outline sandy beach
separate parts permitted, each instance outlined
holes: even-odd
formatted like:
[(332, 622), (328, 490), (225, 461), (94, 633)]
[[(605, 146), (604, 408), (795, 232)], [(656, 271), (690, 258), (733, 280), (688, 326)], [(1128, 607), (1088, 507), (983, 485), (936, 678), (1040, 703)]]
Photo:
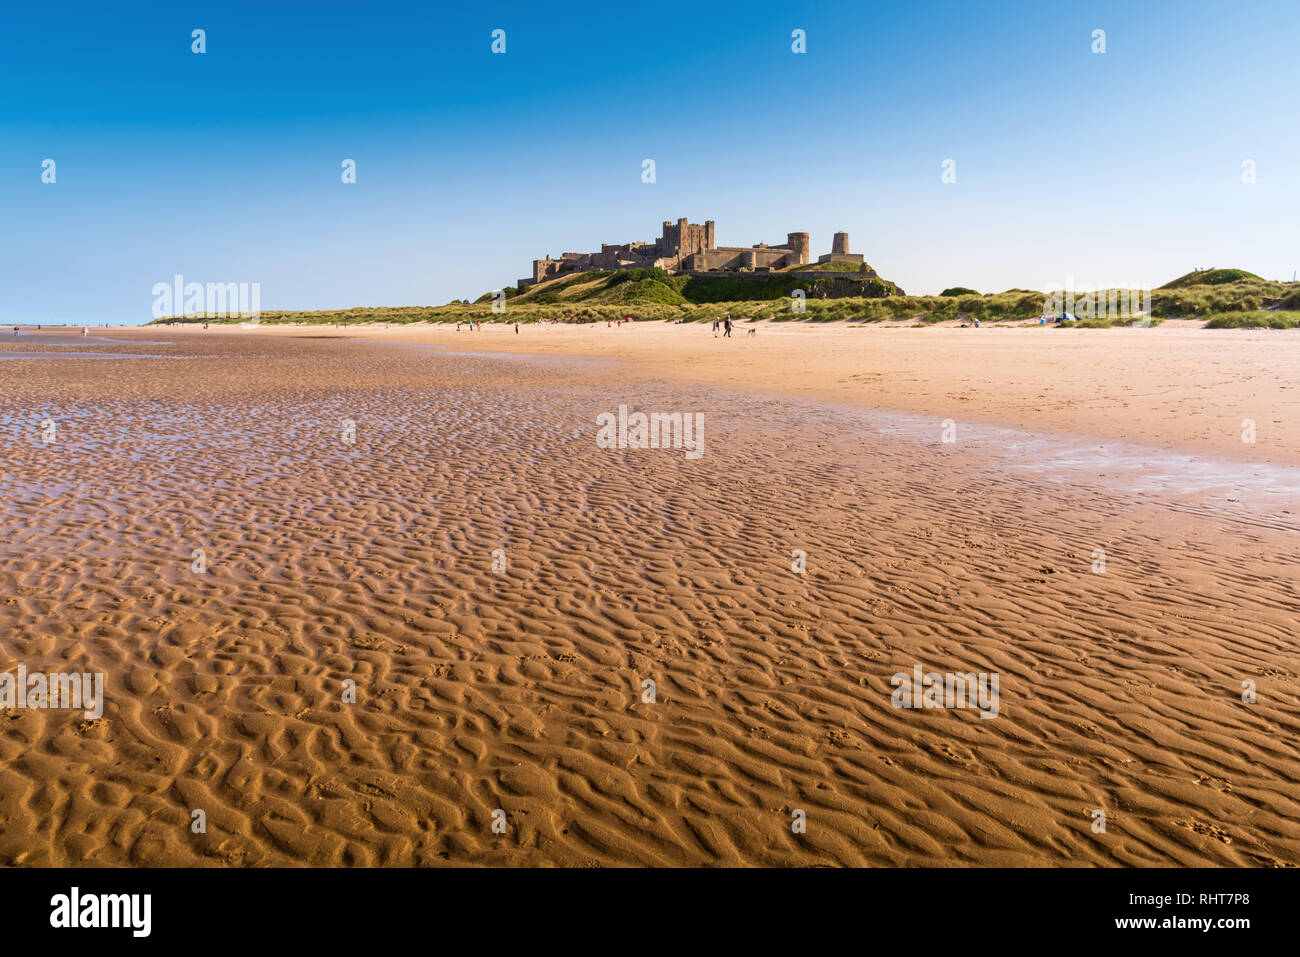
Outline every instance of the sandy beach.
[[(1069, 330), (1018, 323), (986, 325), (977, 329), (950, 322), (924, 327), (903, 323), (860, 325), (756, 322), (754, 338), (745, 337), (750, 324), (740, 321), (732, 338), (748, 340), (734, 348), (714, 341), (708, 324), (671, 324), (661, 322), (526, 325), (515, 335), (512, 325), (484, 323), (475, 333), (447, 324), (332, 327), (263, 326), (240, 333), (267, 336), (323, 335), (435, 344), (459, 350), (600, 357), (626, 360), (614, 378), (706, 384), (915, 412), (966, 422), (985, 422), (1041, 432), (1059, 432), (1138, 442), (1154, 447), (1214, 452), (1236, 459), (1300, 463), (1300, 332), (1265, 330), (1207, 330), (1197, 321), (1169, 320), (1153, 328)], [(1242, 442), (1244, 420), (1255, 422), (1254, 443)], [(177, 326), (172, 331), (182, 335), (204, 335), (204, 331)]]
[[(103, 673), (104, 712), (0, 708), (0, 861), (9, 865), (299, 865), (1294, 866), (1300, 863), (1300, 694), (1296, 572), (1300, 552), (1300, 333), (1199, 330), (1173, 321), (1152, 329), (908, 328), (759, 323), (757, 335), (715, 341), (707, 325), (408, 327), (161, 328), (36, 332), (0, 339), (0, 671)], [(701, 450), (601, 448), (597, 422), (620, 409), (702, 416)], [(896, 707), (894, 676), (925, 672), (998, 675), (997, 711)]]

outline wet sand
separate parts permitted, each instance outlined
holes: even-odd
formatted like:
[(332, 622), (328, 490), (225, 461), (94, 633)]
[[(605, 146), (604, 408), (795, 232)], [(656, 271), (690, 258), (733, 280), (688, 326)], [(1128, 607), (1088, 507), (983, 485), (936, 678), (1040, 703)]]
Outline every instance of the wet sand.
[[(69, 352), (28, 335), (0, 343), (0, 670), (104, 672), (107, 698), (102, 719), (64, 710), (0, 709), (0, 862), (27, 865), (1294, 865), (1300, 862), (1300, 686), (1296, 642), (1299, 509), (1291, 338), (1157, 329), (1130, 354), (1095, 339), (1056, 359), (1038, 354), (1056, 330), (872, 330), (764, 327), (756, 338), (714, 343), (707, 327), (624, 327), (407, 330), (105, 331), (84, 350), (156, 357), (4, 360), (4, 350)], [(704, 414), (705, 454), (597, 448), (596, 417), (619, 408)], [(894, 708), (891, 676), (924, 671), (999, 674), (999, 710)], [(1103, 367), (1113, 379), (1105, 414), (1081, 400)], [(1243, 407), (1258, 409), (1259, 442), (1239, 442)], [(1051, 379), (1044, 403), (1016, 405)], [(58, 425), (54, 443), (40, 441), (46, 418)]]
[[(1237, 460), (1300, 463), (1300, 330), (1205, 330), (1195, 321), (1171, 320), (1149, 329), (1065, 329), (1027, 324), (986, 324), (978, 330), (949, 322), (926, 327), (894, 322), (865, 325), (757, 322), (755, 337), (745, 336), (750, 324), (739, 322), (732, 340), (714, 339), (708, 324), (649, 323), (521, 326), (483, 324), (479, 332), (459, 332), (446, 324), (376, 327), (264, 327), (244, 333), (261, 336), (318, 335), (429, 343), (459, 350), (604, 357), (634, 364), (619, 370), (619, 378), (719, 385), (786, 396), (793, 395), (1031, 430), (1137, 442), (1154, 447), (1215, 453)], [(1254, 422), (1254, 442), (1243, 442), (1244, 421)], [(203, 336), (209, 332), (176, 328), (177, 334)]]

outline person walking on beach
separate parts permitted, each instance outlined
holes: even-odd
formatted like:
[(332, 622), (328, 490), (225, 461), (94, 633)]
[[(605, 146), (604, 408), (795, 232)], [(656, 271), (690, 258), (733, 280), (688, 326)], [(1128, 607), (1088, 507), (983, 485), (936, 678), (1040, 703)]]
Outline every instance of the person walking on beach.
[(719, 328), (719, 321), (715, 318), (712, 323), (712, 331), (715, 338), (718, 336)]
[(728, 313), (724, 318), (724, 337), (731, 337), (732, 329), (732, 320)]
[(82, 337), (84, 337), (88, 336), (88, 328), (83, 326)]
[(518, 321), (516, 321), (514, 325), (514, 330), (516, 334), (519, 334), (520, 330)]

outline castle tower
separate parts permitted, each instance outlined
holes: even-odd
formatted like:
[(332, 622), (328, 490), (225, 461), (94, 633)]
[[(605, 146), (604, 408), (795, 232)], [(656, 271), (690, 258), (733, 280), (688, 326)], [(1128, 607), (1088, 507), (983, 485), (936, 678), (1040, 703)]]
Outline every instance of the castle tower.
[(658, 243), (660, 257), (678, 259), (682, 256), (681, 243), (681, 237), (678, 228), (670, 221), (663, 221), (661, 238)]
[(716, 248), (715, 243), (715, 221), (710, 220), (706, 220), (705, 225), (704, 240), (706, 249), (712, 249)]
[(808, 264), (810, 260), (810, 243), (809, 234), (805, 232), (787, 233), (787, 246), (792, 250), (796, 264)]
[(832, 248), (831, 252), (833, 256), (840, 254), (848, 255), (850, 251), (847, 231), (834, 233)]

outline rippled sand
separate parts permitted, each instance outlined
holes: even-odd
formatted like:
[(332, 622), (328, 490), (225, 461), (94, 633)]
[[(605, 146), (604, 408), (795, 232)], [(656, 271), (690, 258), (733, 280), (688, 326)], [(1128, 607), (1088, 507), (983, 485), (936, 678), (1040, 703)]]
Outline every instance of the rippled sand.
[[(86, 351), (182, 357), (0, 361), (0, 670), (105, 673), (105, 712), (0, 710), (0, 862), (25, 865), (246, 864), (1294, 865), (1300, 862), (1300, 695), (1296, 633), (1300, 516), (1289, 473), (1223, 459), (1182, 461), (1126, 447), (1114, 474), (1100, 472), (1087, 442), (959, 425), (956, 443), (942, 443), (939, 421), (648, 375), (610, 361), (478, 356), (303, 332), (285, 336), (149, 332), (86, 344)], [(696, 462), (673, 450), (620, 451), (597, 448), (595, 416), (618, 408), (704, 413), (706, 454)], [(925, 670), (1000, 674), (1000, 711), (894, 709), (890, 676)], [(24, 336), (0, 349), (60, 351)], [(794, 550), (806, 553), (806, 575), (791, 572)], [(206, 834), (191, 831), (194, 810), (206, 812)], [(54, 443), (40, 441), (46, 418), (58, 426)]]

